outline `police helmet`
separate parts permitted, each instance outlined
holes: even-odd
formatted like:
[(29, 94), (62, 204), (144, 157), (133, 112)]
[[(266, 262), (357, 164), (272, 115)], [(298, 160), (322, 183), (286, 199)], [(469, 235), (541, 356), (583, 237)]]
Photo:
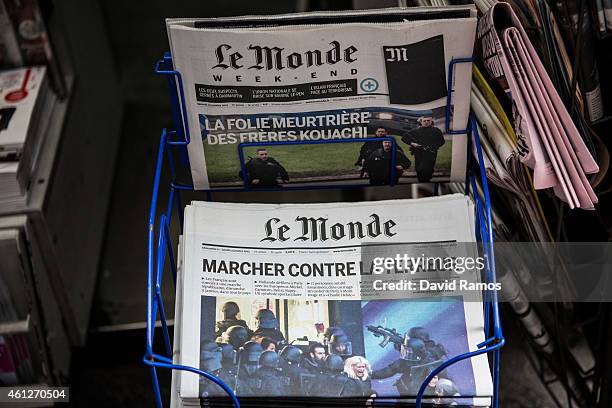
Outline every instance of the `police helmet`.
[(205, 341), (201, 343), (200, 356), (201, 366), (203, 370), (211, 372), (218, 370), (222, 367), (221, 363), (222, 355), (222, 349), (213, 341)]
[(259, 358), (263, 351), (263, 350), (260, 344), (254, 341), (247, 341), (240, 349), (240, 360), (241, 364), (252, 365), (257, 365), (259, 361)]
[(423, 360), (426, 356), (426, 347), (424, 342), (420, 339), (414, 338), (409, 338), (401, 347), (401, 357), (406, 360), (419, 361)]
[(248, 330), (242, 326), (236, 325), (228, 328), (226, 332), (228, 341), (229, 345), (230, 344), (236, 349), (240, 348), (249, 338)]
[(324, 339), (324, 343), (327, 344), (330, 342), (331, 337), (335, 334), (345, 334), (344, 330), (342, 328), (335, 326), (330, 326), (325, 330), (323, 335)]
[(351, 355), (352, 353), (352, 345), (347, 335), (343, 333), (337, 333), (331, 336), (329, 346), (330, 344), (329, 351), (330, 354)]
[(267, 309), (260, 309), (257, 313), (255, 317), (257, 324), (258, 328), (275, 329), (278, 327), (278, 322), (274, 314), (271, 310)]
[(430, 338), (429, 334), (425, 328), (421, 327), (413, 327), (409, 329), (408, 335), (410, 338), (414, 338), (422, 340), (424, 342), (426, 342), (430, 340)]
[(259, 360), (259, 365), (265, 367), (272, 368), (276, 368), (279, 366), (279, 362), (280, 362), (278, 354), (276, 352), (267, 350), (269, 351), (265, 351), (260, 355)]
[(236, 351), (232, 345), (230, 344), (223, 344), (221, 346), (222, 360), (224, 364), (228, 364), (233, 365), (236, 363)]
[(342, 372), (344, 368), (344, 362), (343, 358), (339, 355), (335, 354), (331, 354), (327, 356), (325, 361), (327, 369), (332, 372)]
[(291, 345), (287, 345), (281, 350), (280, 357), (284, 360), (288, 362), (295, 363), (299, 363), (301, 359), (303, 353), (302, 352), (298, 347)]
[(225, 303), (224, 303), (222, 307), (222, 312), (224, 316), (224, 319), (234, 319), (236, 316), (240, 311), (239, 306), (234, 302), (230, 301)]

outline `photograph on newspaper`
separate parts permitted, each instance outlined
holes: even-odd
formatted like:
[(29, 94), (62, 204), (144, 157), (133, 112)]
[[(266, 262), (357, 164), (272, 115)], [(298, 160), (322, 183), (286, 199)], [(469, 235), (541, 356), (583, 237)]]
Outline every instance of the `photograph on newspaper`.
[[(475, 240), (473, 203), (460, 194), (423, 199), (341, 204), (237, 204), (194, 202), (186, 208), (184, 239), (185, 286), (182, 294), (181, 363), (215, 373), (241, 397), (291, 397), (401, 400), (414, 398), (425, 378), (447, 358), (474, 350), (485, 339), (481, 292), (472, 290), (470, 285), (479, 285), (479, 265), (467, 266), (466, 258), (480, 260), (473, 244)], [(491, 378), (486, 357), (482, 356), (461, 362), (443, 371), (429, 383), (425, 394), (430, 398), (489, 398), (492, 394)], [(182, 373), (181, 398), (223, 398), (223, 391), (213, 384), (190, 373)], [(401, 256), (408, 260), (402, 264), (389, 264)], [(322, 382), (335, 382), (339, 387), (321, 387)]]
[[(372, 301), (344, 300), (297, 300), (262, 298), (220, 297), (203, 297), (200, 369), (216, 372), (241, 397), (379, 398), (388, 399), (415, 396), (426, 377), (447, 358), (469, 351), (463, 298), (450, 296), (433, 299), (380, 300)], [(476, 381), (471, 360), (465, 360), (443, 371), (428, 384), (425, 394), (430, 397), (437, 396), (451, 398), (476, 396)], [(200, 397), (222, 397), (225, 393), (215, 384), (202, 378), (199, 389)], [(217, 348), (221, 349), (220, 358), (213, 357)]]
[[(464, 178), (466, 155), (466, 136), (445, 133), (447, 96), (451, 93), (450, 130), (465, 129), (468, 116), (471, 67), (469, 63), (455, 64), (448, 90), (449, 63), (453, 59), (472, 55), (476, 23), (471, 8), (463, 7), (464, 17), (447, 18), (410, 20), (398, 14), (392, 22), (335, 22), (301, 25), (279, 17), (284, 24), (265, 26), (234, 26), (221, 20), (167, 20), (174, 67), (181, 75), (185, 98), (186, 121), (191, 140), (188, 149), (192, 178), (197, 189), (249, 188), (258, 189), (321, 185), (372, 185), (459, 180)], [(426, 11), (409, 11), (412, 17)]]

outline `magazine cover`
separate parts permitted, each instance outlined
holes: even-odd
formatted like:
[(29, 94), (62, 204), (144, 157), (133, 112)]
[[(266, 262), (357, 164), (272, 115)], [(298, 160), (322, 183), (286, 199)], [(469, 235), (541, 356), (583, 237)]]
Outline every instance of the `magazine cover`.
[(26, 67), (0, 72), (0, 158), (17, 158), (21, 157), (26, 139), (31, 130), (37, 124), (32, 124), (32, 118), (36, 113), (37, 102), (45, 79), (46, 67)]
[[(186, 208), (184, 236), (182, 242), (184, 277), (180, 337), (181, 364), (199, 367), (218, 376), (241, 398), (343, 398), (351, 400), (401, 401), (413, 399), (425, 378), (447, 358), (473, 350), (484, 340), (479, 258), (473, 245), (475, 241), (473, 205), (463, 194), (424, 199), (358, 203), (293, 205), (237, 204), (194, 202)], [(425, 395), (429, 398), (469, 399), (490, 397), (493, 391), (486, 355), (456, 364), (445, 370), (430, 383)], [(218, 386), (191, 373), (181, 373), (177, 382), (183, 400), (226, 396)], [(406, 257), (403, 264), (395, 262), (401, 257)], [(477, 260), (471, 267), (467, 259)]]
[(255, 17), (228, 19), (169, 19), (167, 25), (175, 69), (181, 73), (191, 142), (188, 147), (192, 176), (196, 188), (271, 188), (306, 185), (383, 184), (459, 180), (465, 178), (466, 136), (444, 134), (446, 96), (452, 91), (452, 129), (466, 128), (469, 103), (471, 64), (456, 64), (451, 89), (447, 89), (448, 66), (451, 59), (472, 55), (476, 24), (473, 7), (451, 7), (446, 9), (390, 9), (356, 13), (321, 13), (278, 16), (264, 21)]

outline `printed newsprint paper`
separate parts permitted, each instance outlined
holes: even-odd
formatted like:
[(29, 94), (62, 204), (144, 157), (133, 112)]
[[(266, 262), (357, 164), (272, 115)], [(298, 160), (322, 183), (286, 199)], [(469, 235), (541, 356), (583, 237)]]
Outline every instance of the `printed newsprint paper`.
[[(287, 379), (272, 395), (256, 366), (247, 368), (245, 361), (237, 366), (244, 373), (224, 378), (240, 397), (278, 396), (366, 398), (409, 400), (415, 396), (426, 375), (446, 358), (477, 349), (476, 345), (484, 340), (481, 292), (465, 285), (481, 285), (478, 266), (456, 263), (452, 273), (442, 278), (440, 266), (426, 267), (416, 258), (479, 259), (475, 246), (474, 209), (471, 200), (462, 194), (414, 200), (297, 205), (241, 204), (194, 202), (186, 208), (182, 252), (183, 289), (177, 309), (182, 310), (179, 344), (181, 364), (207, 369), (200, 344), (232, 343), (231, 326), (240, 325), (250, 340), (263, 342), (266, 337), (272, 338), (280, 351), (287, 343), (301, 348), (305, 359), (313, 342), (325, 343), (325, 354), (340, 354), (345, 364), (361, 359), (368, 372), (367, 390), (346, 385), (345, 392), (337, 395), (322, 394), (326, 388), (315, 386), (326, 378), (315, 370), (304, 374), (299, 381)], [(437, 379), (457, 391), (451, 394), (458, 398), (489, 398), (493, 392), (487, 357), (481, 356), (457, 364), (445, 370)], [(194, 374), (185, 372), (175, 379), (182, 400), (224, 396), (222, 390)], [(322, 336), (329, 327), (340, 327), (346, 335), (346, 347), (336, 351)], [(228, 322), (225, 314), (230, 306), (240, 312), (234, 323)], [(414, 256), (408, 264), (387, 265), (399, 256)], [(337, 379), (344, 381), (352, 372), (345, 365), (345, 374)], [(425, 393), (431, 397), (435, 395), (435, 383)], [(435, 288), (422, 286), (423, 282), (442, 285)], [(250, 385), (251, 377), (260, 379)], [(450, 281), (461, 282), (453, 287)]]
[(492, 6), (486, 14), (479, 20), (477, 38), (477, 51), (483, 59), (486, 70), (498, 83), (510, 97), (518, 141), (520, 159), (533, 169), (533, 184), (536, 189), (552, 188), (556, 196), (567, 203), (572, 208), (592, 209), (599, 200), (585, 175), (599, 172), (598, 166), (585, 144), (555, 88), (519, 20), (508, 3), (499, 2)]
[[(441, 8), (389, 9), (361, 12), (336, 12), (225, 19), (168, 19), (167, 25), (174, 66), (181, 75), (184, 88), (188, 127), (191, 139), (188, 149), (193, 180), (196, 189), (251, 188), (273, 188), (286, 185), (390, 184), (391, 144), (384, 148), (382, 141), (362, 142), (363, 138), (386, 137), (397, 144), (393, 181), (401, 183), (458, 180), (464, 180), (466, 153), (466, 135), (444, 135), (446, 96), (452, 91), (452, 130), (466, 129), (469, 106), (471, 63), (455, 64), (451, 90), (447, 89), (448, 66), (451, 59), (472, 56), (476, 25), (475, 9), (471, 6)], [(258, 142), (265, 145), (240, 146)]]

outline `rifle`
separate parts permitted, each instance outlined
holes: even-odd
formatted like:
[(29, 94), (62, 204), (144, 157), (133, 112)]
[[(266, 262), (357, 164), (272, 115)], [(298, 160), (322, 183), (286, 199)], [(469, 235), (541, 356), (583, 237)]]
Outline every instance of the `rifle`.
[(368, 331), (372, 332), (375, 337), (383, 337), (383, 339), (379, 345), (384, 348), (390, 341), (399, 346), (401, 346), (404, 342), (403, 336), (397, 333), (396, 329), (390, 329), (380, 326), (376, 326), (368, 325), (367, 327)]

